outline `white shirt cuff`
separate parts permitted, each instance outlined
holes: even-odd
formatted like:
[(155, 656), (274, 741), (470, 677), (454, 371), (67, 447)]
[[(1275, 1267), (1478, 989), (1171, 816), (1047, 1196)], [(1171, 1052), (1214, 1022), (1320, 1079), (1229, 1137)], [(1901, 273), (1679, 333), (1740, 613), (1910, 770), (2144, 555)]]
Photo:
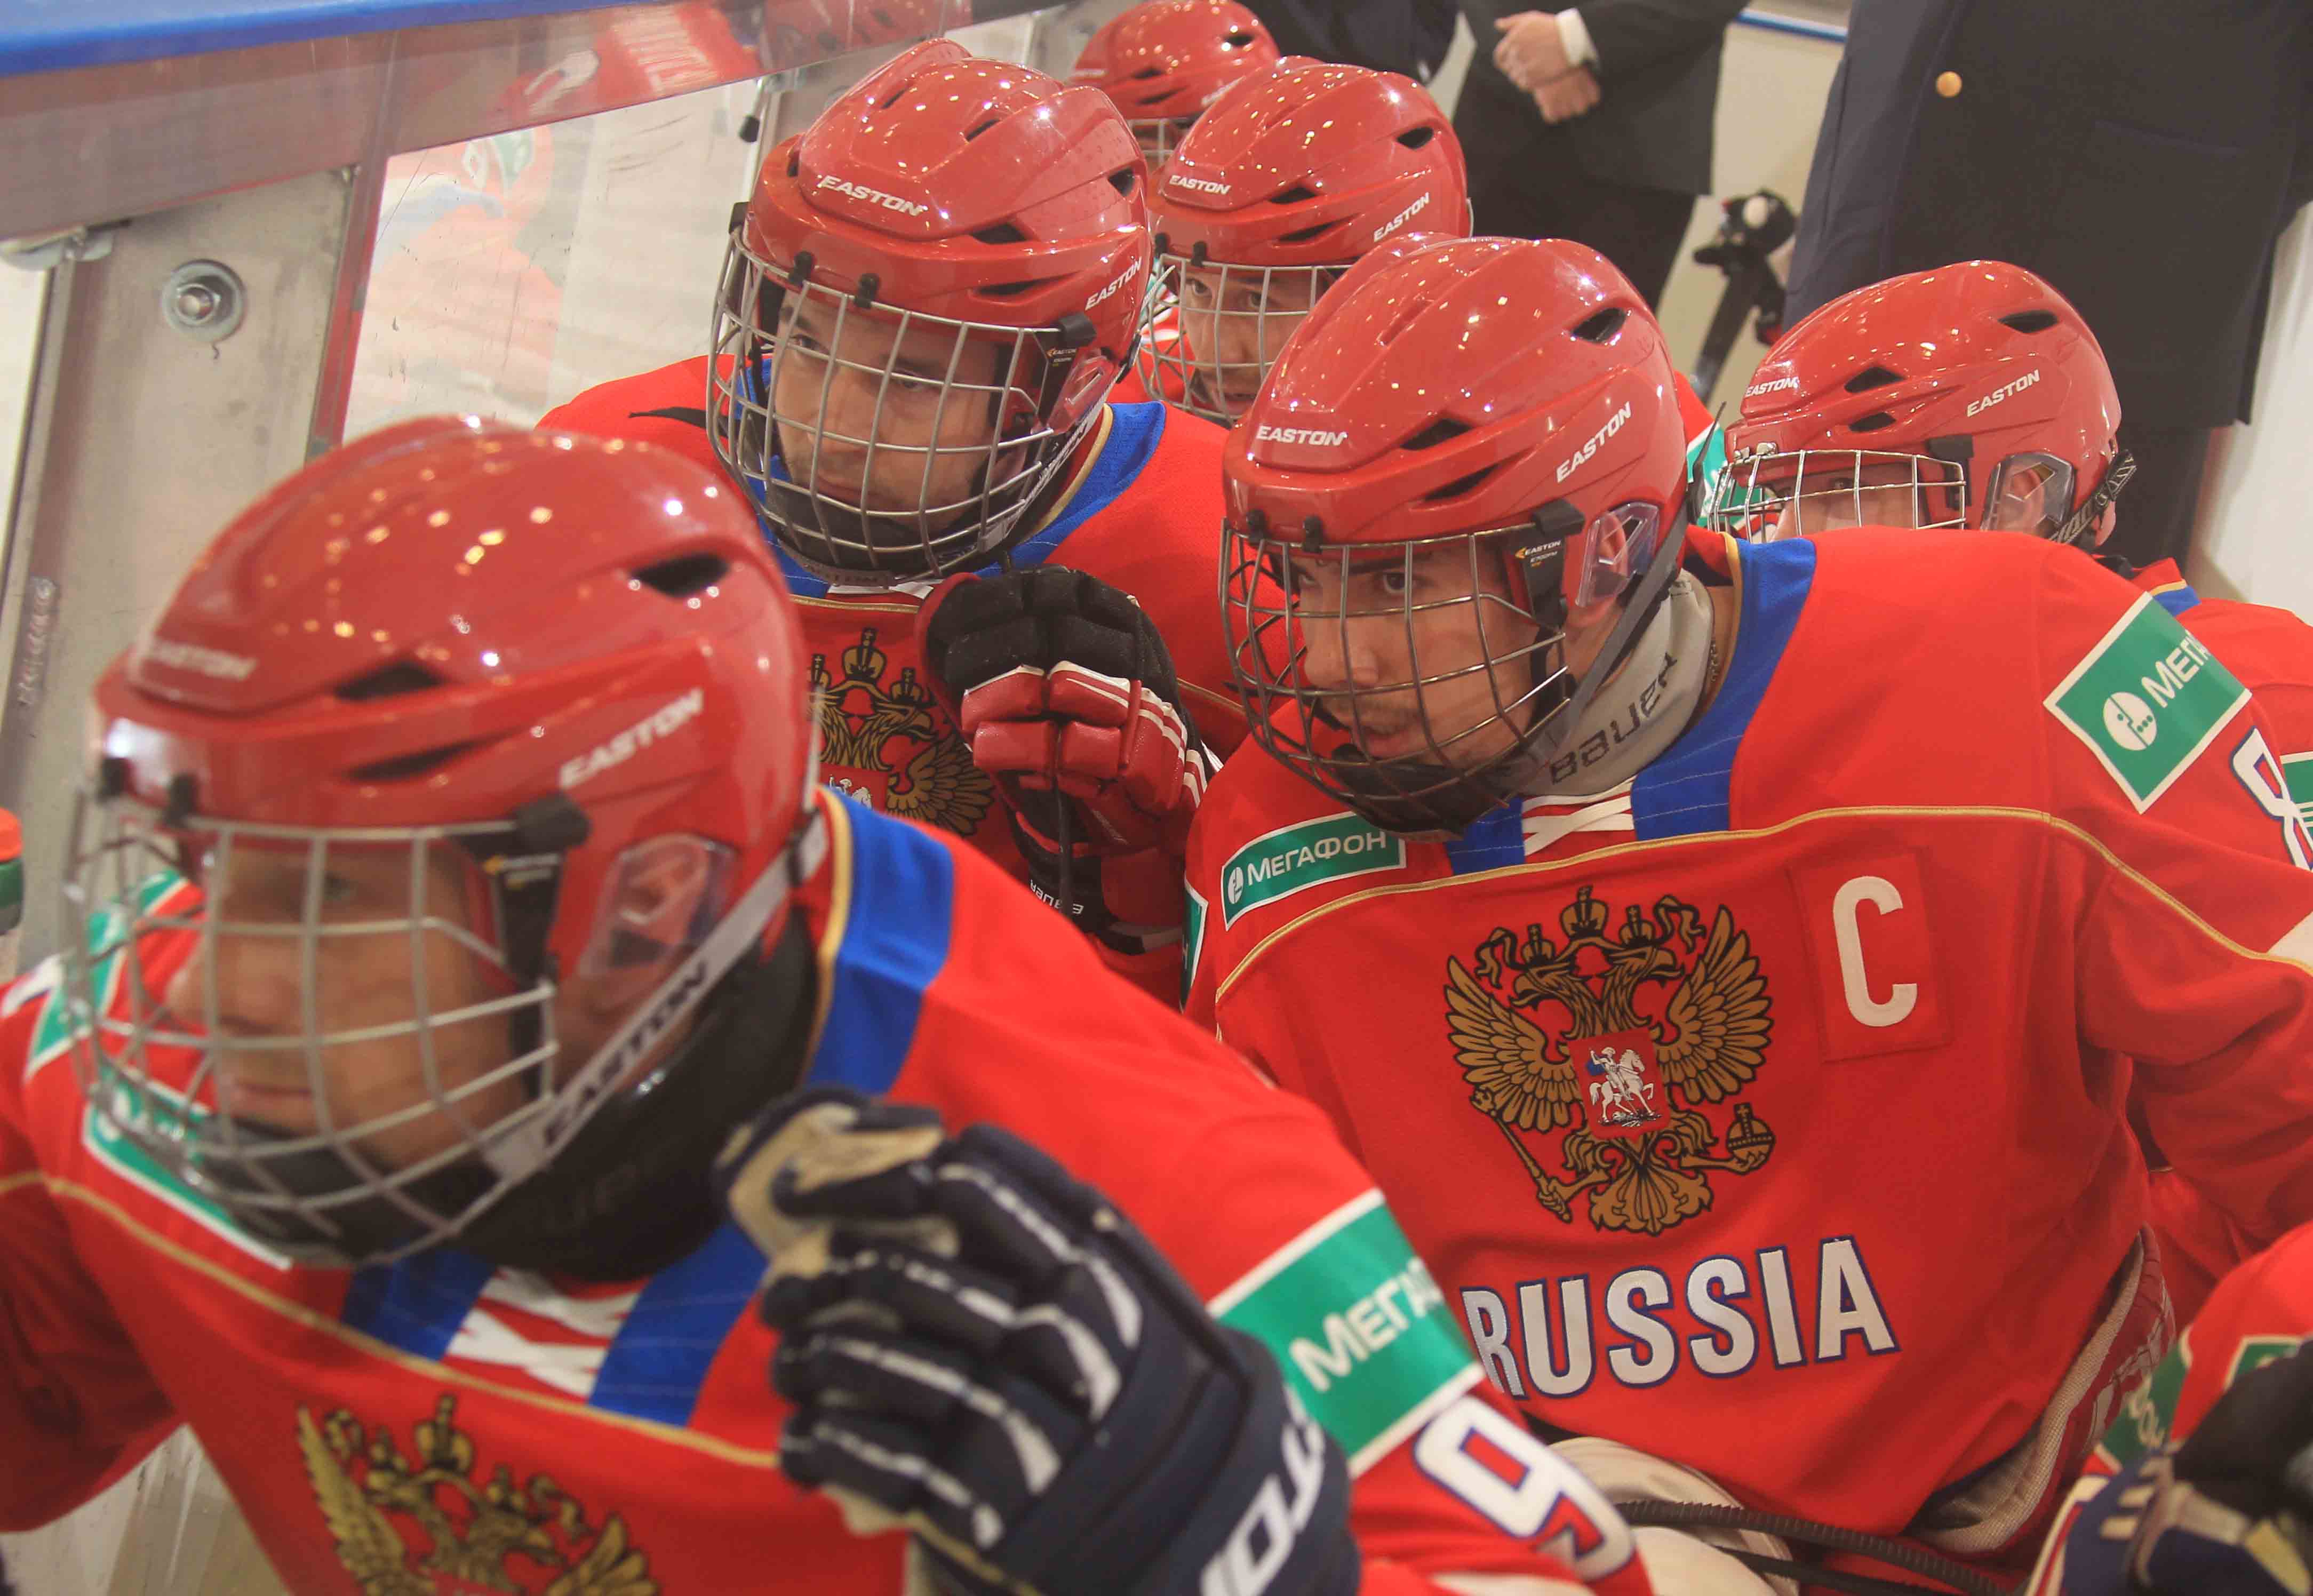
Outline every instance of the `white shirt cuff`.
[(1563, 51), (1568, 60), (1575, 66), (1595, 66), (1598, 60), (1597, 51), (1589, 31), (1579, 11), (1570, 8), (1555, 13), (1555, 21), (1559, 30)]

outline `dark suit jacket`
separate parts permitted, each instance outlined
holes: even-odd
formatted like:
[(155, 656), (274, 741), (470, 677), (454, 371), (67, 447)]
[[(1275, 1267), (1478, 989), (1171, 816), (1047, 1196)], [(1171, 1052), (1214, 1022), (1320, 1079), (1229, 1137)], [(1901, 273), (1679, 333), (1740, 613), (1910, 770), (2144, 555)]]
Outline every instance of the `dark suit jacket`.
[(1491, 63), (1499, 18), (1526, 10), (1566, 10), (1561, 0), (1461, 0), (1477, 44), (1456, 119), (1473, 177), (1505, 162), (1567, 162), (1593, 180), (1689, 194), (1709, 193), (1723, 35), (1745, 0), (1575, 0), (1598, 52), (1602, 100), (1589, 113), (1553, 127), (1543, 122), (1529, 96), (1517, 90)]
[[(2003, 259), (2040, 273), (2076, 304), (2105, 346), (2130, 420), (2151, 427), (2207, 427), (2245, 418), (2273, 243), (2313, 179), (2305, 153), (2313, 39), (2305, 0), (1853, 0), (1847, 51), (1830, 93), (1807, 188), (1790, 287), (1791, 317), (1881, 277), (1973, 258)], [(1946, 71), (1959, 75), (1959, 93), (1939, 95), (1935, 82)]]
[(1456, 13), (1456, 0), (1247, 0), (1248, 5), (1271, 31), (1282, 52), (1399, 73), (1423, 81), (1443, 60), (1451, 42)]

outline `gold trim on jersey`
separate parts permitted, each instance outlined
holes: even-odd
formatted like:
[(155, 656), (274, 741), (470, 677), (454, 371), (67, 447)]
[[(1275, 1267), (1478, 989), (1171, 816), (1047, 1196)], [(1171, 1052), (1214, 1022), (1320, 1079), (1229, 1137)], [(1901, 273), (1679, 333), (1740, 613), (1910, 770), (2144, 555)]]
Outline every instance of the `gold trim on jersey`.
[(1323, 917), (1369, 899), (1441, 890), (1522, 873), (1541, 877), (1561, 873), (1591, 873), (1603, 863), (1637, 851), (1771, 837), (1815, 822), (1848, 819), (1943, 818), (2010, 820), (2040, 825), (2086, 846), (2119, 875), (2136, 884), (2195, 929), (2227, 950), (2250, 959), (2291, 964), (2313, 978), (2313, 959), (2280, 951), (2293, 942), (2313, 955), (2313, 915), (2283, 934), (2270, 950), (2259, 951), (2236, 941), (2120, 857), (2095, 836), (2073, 823), (2042, 811), (2001, 806), (1883, 806), (1850, 807), (1814, 811), (1763, 828), (1694, 833), (1615, 845), (1569, 858), (1526, 862), (1465, 874), (1370, 887), (1312, 908), (1262, 937), (1215, 983), (1215, 1011), (1253, 964), (1280, 941)]
[(1104, 403), (1096, 433), (1090, 446), (1082, 454), (1076, 468), (1060, 494), (1053, 498), (1046, 513), (1040, 517), (1027, 535), (1033, 537), (1047, 528), (1065, 512), (1106, 448), (1113, 433), (1114, 412), (1113, 406)]
[(854, 842), (849, 814), (843, 802), (823, 789), (815, 796), (828, 829), (827, 857), (822, 868), (831, 873), (825, 922), (814, 950), (818, 978), (814, 1022), (804, 1056), (806, 1060), (815, 1057), (831, 1010), (838, 960), (848, 926), (852, 904)]
[(53, 1197), (81, 1203), (162, 1256), (222, 1285), (251, 1302), (307, 1329), (333, 1337), (365, 1355), (437, 1382), (456, 1385), (566, 1417), (575, 1417), (682, 1448), (743, 1467), (770, 1470), (778, 1468), (778, 1451), (746, 1447), (690, 1429), (594, 1407), (579, 1402), (494, 1382), (453, 1366), (402, 1351), (304, 1304), (276, 1294), (151, 1229), (102, 1193), (65, 1178), (43, 1174), (40, 1178)]

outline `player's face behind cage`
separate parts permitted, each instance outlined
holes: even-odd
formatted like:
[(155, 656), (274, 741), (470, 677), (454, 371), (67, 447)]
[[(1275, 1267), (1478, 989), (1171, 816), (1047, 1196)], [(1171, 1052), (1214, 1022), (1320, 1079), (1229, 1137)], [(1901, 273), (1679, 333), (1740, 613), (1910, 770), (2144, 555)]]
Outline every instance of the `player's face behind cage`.
[(1915, 529), (1966, 525), (1965, 475), (1958, 464), (1920, 455), (1827, 449), (1729, 460), (1702, 494), (1705, 522), (1713, 529), (1761, 540), (1807, 536), (1856, 525)]
[[(562, 978), (517, 968), (505, 921), (525, 912), (518, 894), (493, 890), (481, 860), (505, 861), (506, 824), (335, 830), (165, 818), (138, 799), (87, 795), (78, 808), (66, 883), (68, 1001), (92, 1022), (75, 1039), (75, 1058), (107, 1140), (137, 1146), (262, 1240), (321, 1262), (410, 1250), (452, 1239), (480, 1206), (551, 1156), (544, 1121), (562, 1109), (551, 1089), (614, 1041), (729, 908), (734, 862), (729, 850), (690, 836), (661, 836), (630, 847), (611, 869), (587, 950)], [(655, 1053), (638, 1048), (630, 1078), (647, 1073)]]
[(2045, 537), (2056, 536), (2070, 516), (2075, 482), (2073, 468), (2052, 455), (2029, 452), (2003, 458), (1984, 473), (1981, 495), (1972, 495), (1969, 469), (1960, 463), (1922, 455), (1821, 449), (1729, 460), (1704, 492), (1705, 519), (1714, 529), (1767, 541), (1864, 525), (1911, 530), (1968, 526)]
[[(1249, 409), (1268, 371), (1341, 268), (1330, 267), (1244, 267), (1214, 263), (1167, 252), (1157, 256), (1150, 292), (1145, 303), (1139, 357), (1145, 386), (1192, 412), (1232, 425)], [(1158, 324), (1169, 311), (1178, 319), (1176, 333), (1167, 338)]]
[(749, 487), (782, 544), (800, 560), (826, 574), (888, 583), (980, 565), (1007, 539), (1100, 408), (1064, 432), (1043, 424), (1041, 386), (1060, 370), (1047, 355), (1061, 340), (1058, 329), (1025, 329), (945, 319), (861, 301), (859, 294), (796, 278), (792, 266), (759, 258), (734, 233), (717, 313), (710, 428), (718, 454)]
[(1554, 740), (1577, 687), (1595, 665), (1621, 614), (1620, 598), (1655, 558), (1663, 533), (1659, 513), (1641, 503), (1603, 513), (1574, 545), (1584, 553), (1571, 583), (1570, 605), (1552, 584), (1538, 607), (1519, 562), (1526, 530), (1476, 531), (1414, 540), (1311, 548), (1292, 539), (1230, 529), (1226, 535), (1226, 608), (1234, 661), (1258, 737), (1323, 787), (1395, 830), (1456, 830), (1528, 781), (1535, 748)]

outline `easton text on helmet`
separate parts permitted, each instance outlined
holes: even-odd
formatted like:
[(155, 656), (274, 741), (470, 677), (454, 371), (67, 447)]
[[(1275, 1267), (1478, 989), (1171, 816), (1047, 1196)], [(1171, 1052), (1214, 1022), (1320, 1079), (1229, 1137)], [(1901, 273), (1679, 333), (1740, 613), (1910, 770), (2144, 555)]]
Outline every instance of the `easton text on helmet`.
[(1096, 307), (1121, 289), (1140, 268), (1139, 262), (1135, 261), (1128, 264), (1119, 276), (1088, 300), (1085, 307), (1087, 312)]
[(1432, 197), (1431, 194), (1425, 192), (1415, 199), (1373, 235), (1373, 241), (1377, 243), (1395, 232), (1429, 206)]
[(1280, 443), (1334, 447), (1346, 443), (1348, 432), (1303, 428), (1279, 427), (1262, 424), (1256, 429), (1256, 442), (1273, 442)]
[(1795, 375), (1787, 375), (1750, 385), (1746, 390), (1746, 397), (1758, 396), (1785, 389), (1796, 390), (1801, 387), (1800, 380)]
[(1967, 406), (1965, 415), (1970, 418), (2041, 381), (2041, 370), (2036, 368), (2024, 375), (2012, 381)]
[(155, 636), (147, 646), (147, 657), (163, 665), (193, 671), (214, 678), (236, 681), (246, 680), (254, 671), (258, 662), (254, 658)]
[(912, 216), (925, 214), (929, 207), (831, 175), (822, 175), (815, 187), (822, 190), (831, 189), (852, 197), (867, 201), (891, 210)]
[(1176, 175), (1171, 179), (1172, 185), (1183, 189), (1224, 197), (1230, 191), (1230, 185), (1227, 182), (1193, 177)]
[(696, 688), (659, 708), (641, 721), (584, 755), (565, 761), (559, 770), (559, 785), (568, 790), (622, 763), (654, 742), (673, 734), (704, 711), (703, 689)]
[(1631, 417), (1633, 410), (1631, 401), (1626, 401), (1612, 417), (1577, 451), (1556, 469), (1554, 481), (1563, 483), (1570, 473), (1589, 460), (1605, 443), (1621, 430)]

